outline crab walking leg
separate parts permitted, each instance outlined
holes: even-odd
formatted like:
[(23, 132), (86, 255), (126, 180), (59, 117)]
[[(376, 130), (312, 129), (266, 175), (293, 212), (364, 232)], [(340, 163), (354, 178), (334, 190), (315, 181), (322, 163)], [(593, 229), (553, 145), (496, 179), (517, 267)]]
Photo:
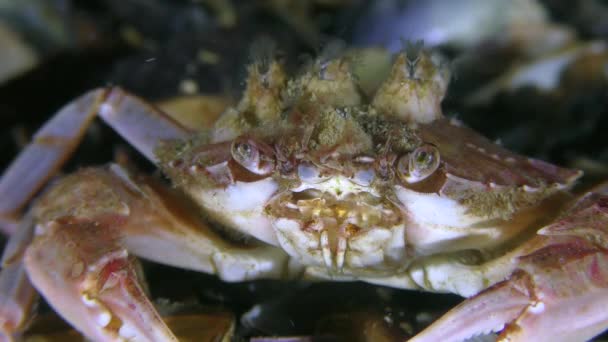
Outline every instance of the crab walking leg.
[(165, 140), (182, 139), (192, 133), (191, 131), (170, 117), (141, 99), (126, 92), (119, 88), (112, 88), (107, 90), (104, 95), (104, 99), (99, 108), (99, 114), (102, 119), (150, 161), (156, 162), (154, 151), (160, 141)]
[(518, 257), (508, 256), (517, 262), (517, 269), (506, 279), (472, 297), (453, 309), (418, 335), (411, 341), (460, 341), (479, 334), (502, 330), (499, 339), (507, 341), (586, 341), (608, 328), (608, 272), (608, 194), (588, 193), (563, 217), (554, 223), (543, 228), (526, 246)]
[(69, 157), (81, 141), (88, 127), (98, 112), (103, 120), (113, 128), (150, 160), (154, 162), (153, 150), (160, 140), (182, 138), (191, 132), (169, 117), (138, 98), (125, 92), (119, 88), (109, 88), (90, 91), (65, 106), (35, 134), (32, 141), (7, 168), (0, 180), (0, 224), (8, 231), (18, 219), (19, 212), (29, 200), (56, 172)]
[(8, 338), (20, 332), (26, 325), (31, 312), (36, 303), (37, 295), (27, 276), (22, 260), (23, 251), (27, 245), (31, 240), (33, 233), (33, 228), (32, 221), (30, 216), (26, 216), (22, 222), (18, 231), (10, 237), (9, 242), (5, 248), (2, 260), (2, 269), (0, 272), (0, 340), (2, 340), (1, 336)]
[(59, 168), (77, 146), (95, 115), (96, 107), (102, 99), (102, 91), (92, 91), (78, 98), (64, 107), (34, 135), (32, 141), (20, 154), (5, 171), (0, 181), (0, 217), (4, 220), (16, 220), (19, 211)]
[(264, 277), (279, 278), (285, 276), (288, 259), (284, 253), (273, 247), (241, 247), (225, 242), (205, 225), (180, 196), (148, 177), (130, 175), (116, 164), (104, 169), (85, 169), (63, 179), (40, 198), (35, 208), (35, 215), (39, 223), (34, 241), (26, 250), (25, 265), (33, 284), (56, 310), (83, 333), (97, 341), (111, 341), (121, 337), (149, 341), (162, 341), (175, 339), (144, 294), (139, 284), (128, 252), (163, 263), (218, 274), (226, 280), (240, 280)]

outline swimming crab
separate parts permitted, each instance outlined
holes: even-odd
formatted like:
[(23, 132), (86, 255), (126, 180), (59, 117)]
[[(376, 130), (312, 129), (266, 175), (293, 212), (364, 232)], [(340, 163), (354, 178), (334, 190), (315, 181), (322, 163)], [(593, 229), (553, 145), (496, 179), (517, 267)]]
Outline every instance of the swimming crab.
[(605, 306), (608, 302), (608, 194), (606, 185), (576, 196), (568, 192), (582, 173), (512, 153), (443, 114), (440, 105), (448, 86), (449, 70), (437, 55), (423, 49), (404, 49), (395, 56), (391, 72), (371, 97), (361, 94), (348, 55), (317, 59), (300, 76), (289, 78), (281, 61), (270, 55), (251, 64), (243, 97), (236, 106), (225, 111), (207, 131), (195, 132), (133, 95), (115, 87), (90, 91), (61, 109), (40, 131), (4, 174), (0, 186), (0, 210), (4, 218), (14, 217), (76, 147), (89, 123), (98, 115), (159, 168), (172, 184), (117, 164), (80, 170), (53, 183), (31, 204), (5, 249), (0, 283), (2, 328), (8, 335), (21, 328), (36, 289), (60, 315), (92, 340), (176, 341), (145, 293), (134, 256), (178, 267), (214, 274), (227, 282), (262, 278), (285, 279), (298, 277), (343, 281), (362, 281), (405, 289), (455, 293), (469, 298), (415, 337), (413, 341), (455, 341), (494, 331), (506, 340), (587, 340), (608, 328)]

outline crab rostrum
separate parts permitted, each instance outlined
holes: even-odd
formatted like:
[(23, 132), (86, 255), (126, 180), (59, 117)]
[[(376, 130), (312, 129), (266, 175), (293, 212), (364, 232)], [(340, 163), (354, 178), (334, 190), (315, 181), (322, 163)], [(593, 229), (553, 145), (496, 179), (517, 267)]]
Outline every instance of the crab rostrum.
[(361, 93), (351, 70), (352, 57), (335, 51), (324, 54), (293, 79), (271, 52), (258, 56), (250, 66), (244, 95), (238, 105), (225, 111), (209, 129), (197, 133), (118, 88), (94, 90), (65, 107), (41, 131), (5, 173), (0, 184), (1, 208), (5, 222), (17, 221), (20, 210), (76, 146), (89, 122), (97, 114), (157, 166), (170, 180), (172, 187), (154, 177), (142, 175), (115, 164), (106, 167), (83, 169), (56, 182), (40, 196), (22, 218), (5, 251), (4, 268), (0, 277), (0, 321), (6, 334), (19, 333), (34, 297), (28, 279), (56, 311), (87, 336), (100, 342), (120, 339), (155, 341), (176, 339), (146, 296), (132, 254), (165, 264), (215, 274), (228, 282), (262, 278), (285, 279), (299, 277), (345, 281), (358, 280), (400, 288), (456, 293), (470, 298), (416, 337), (416, 341), (460, 340), (494, 330), (513, 340), (586, 340), (608, 327), (606, 256), (608, 197), (603, 187), (576, 197), (567, 192), (581, 173), (509, 152), (451, 118), (443, 117), (440, 106), (449, 82), (449, 70), (437, 55), (411, 45), (396, 55), (390, 75), (369, 99)]

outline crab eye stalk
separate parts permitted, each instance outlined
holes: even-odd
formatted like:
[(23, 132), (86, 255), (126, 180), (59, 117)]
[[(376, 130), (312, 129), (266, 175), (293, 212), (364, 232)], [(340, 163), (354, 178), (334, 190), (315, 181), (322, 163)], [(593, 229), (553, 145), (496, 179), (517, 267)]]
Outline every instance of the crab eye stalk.
[(237, 139), (232, 143), (231, 150), (232, 158), (240, 165), (250, 172), (257, 175), (269, 175), (274, 171), (275, 165), (274, 155), (271, 148), (250, 138), (242, 137)]
[(419, 182), (427, 178), (435, 172), (439, 166), (440, 162), (440, 156), (439, 152), (435, 146), (428, 144), (422, 146), (417, 148), (411, 153), (400, 158), (397, 165), (398, 173), (402, 180), (408, 183), (414, 183)]

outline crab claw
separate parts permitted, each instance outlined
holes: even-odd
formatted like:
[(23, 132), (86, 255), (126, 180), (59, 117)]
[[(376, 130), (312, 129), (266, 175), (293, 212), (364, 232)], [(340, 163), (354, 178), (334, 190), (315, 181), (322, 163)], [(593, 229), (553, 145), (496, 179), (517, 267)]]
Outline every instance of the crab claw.
[(516, 257), (518, 267), (509, 277), (461, 303), (411, 340), (416, 342), (429, 341), (461, 341), (477, 335), (500, 331), (499, 340), (510, 341), (586, 341), (608, 328), (608, 249), (606, 237), (608, 230), (608, 196), (591, 193), (583, 197), (569, 212), (556, 222), (544, 228), (521, 249), (521, 254)]
[(87, 234), (103, 223), (80, 219), (67, 219), (63, 221), (55, 221), (36, 228), (44, 230), (27, 250), (25, 256), (25, 265), (33, 283), (55, 309), (82, 332), (90, 338), (96, 341), (134, 340), (141, 341), (175, 341), (176, 339), (158, 314), (139, 283), (137, 273), (132, 260), (124, 249), (109, 235)]

